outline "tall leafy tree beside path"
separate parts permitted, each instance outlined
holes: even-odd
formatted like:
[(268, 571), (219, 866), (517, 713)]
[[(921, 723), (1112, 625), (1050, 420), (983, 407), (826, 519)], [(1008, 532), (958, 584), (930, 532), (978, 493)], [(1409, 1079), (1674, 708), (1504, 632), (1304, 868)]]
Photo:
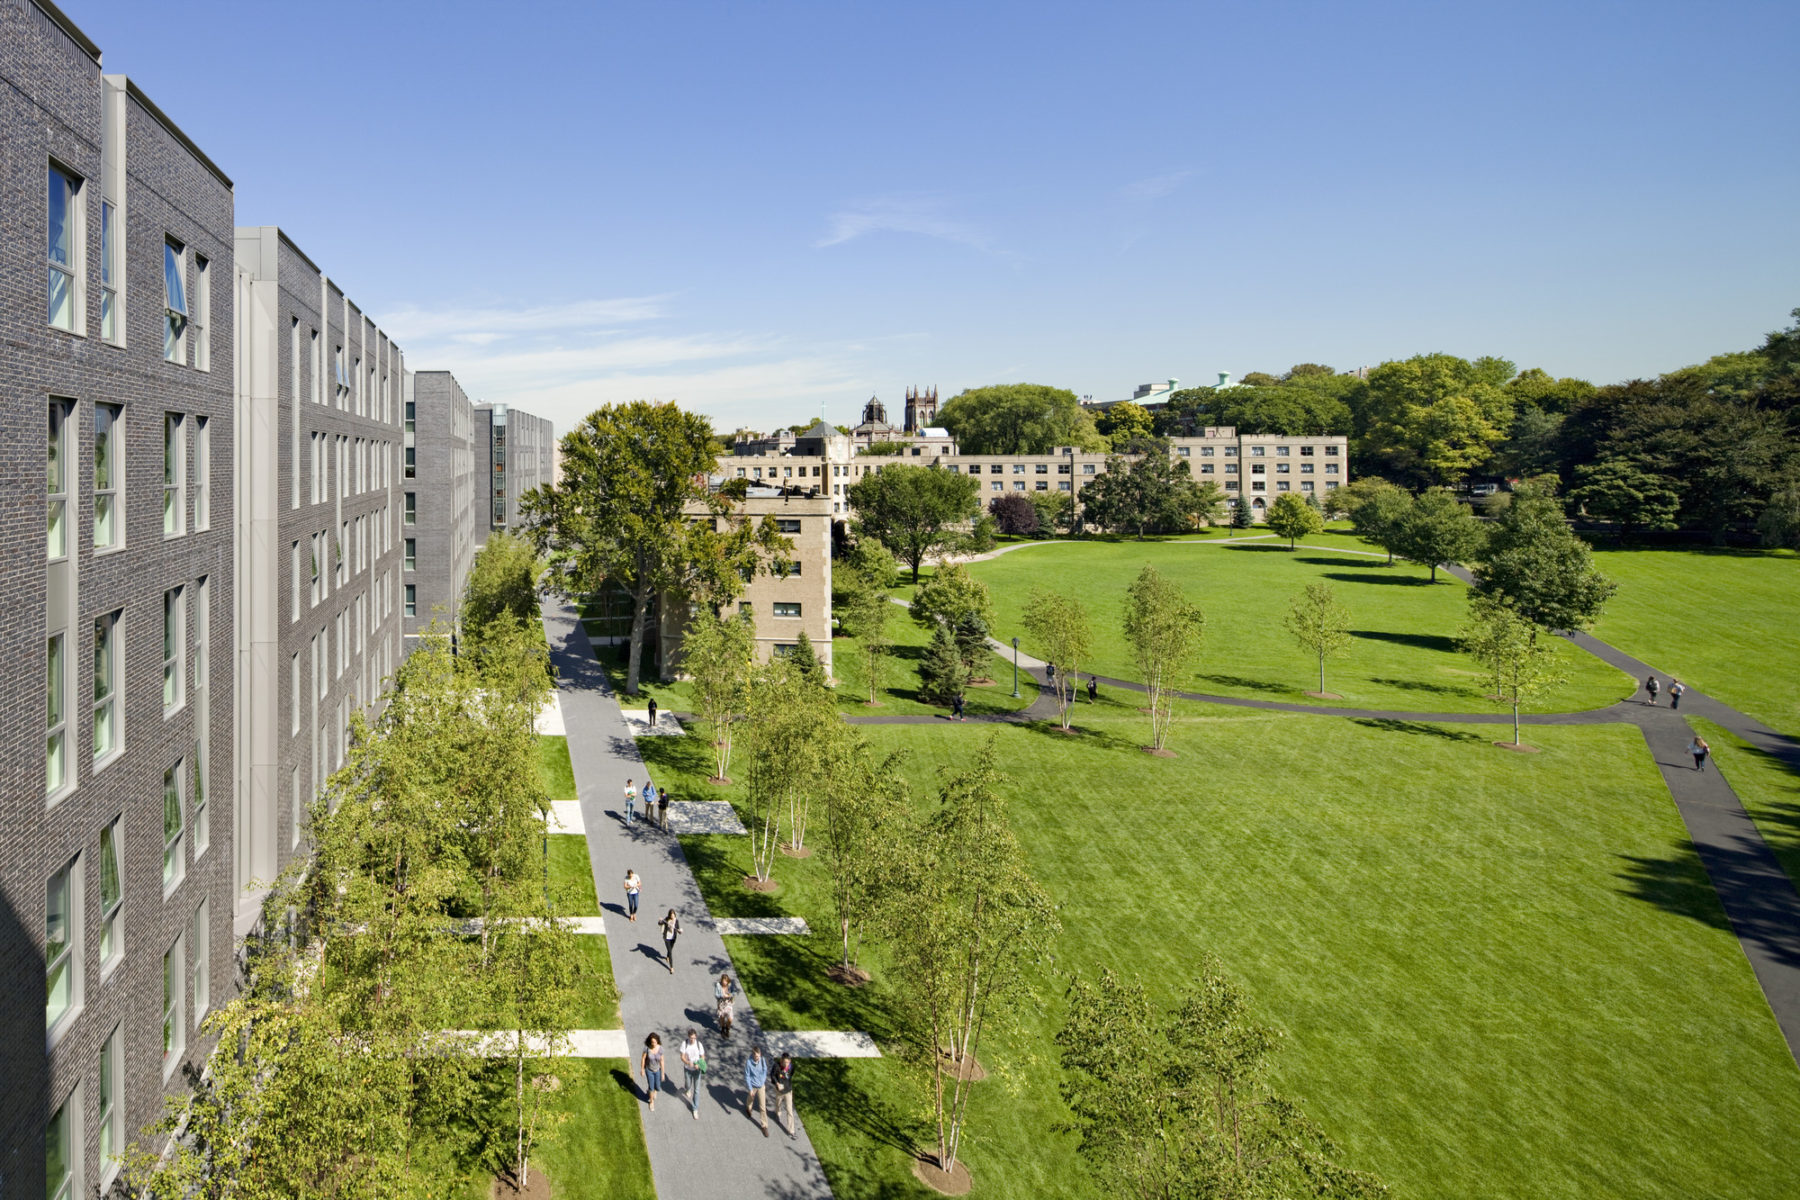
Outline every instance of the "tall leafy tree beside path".
[[(729, 518), (730, 498), (707, 487), (707, 475), (716, 468), (716, 451), (708, 419), (671, 403), (632, 402), (598, 408), (562, 439), (562, 482), (533, 491), (523, 506), (540, 551), (548, 552), (558, 569), (553, 577), (567, 594), (591, 594), (614, 582), (632, 597), (632, 613), (626, 691), (638, 693), (645, 628), (652, 599), (660, 594), (672, 600), (720, 607), (741, 595), (744, 571), (754, 571), (766, 556), (793, 550), (769, 518), (759, 522)], [(709, 516), (697, 520), (687, 511), (689, 505), (701, 505)]]
[(959, 450), (966, 454), (1044, 454), (1056, 447), (1070, 445), (1087, 450), (1104, 450), (1108, 444), (1072, 391), (1036, 384), (1011, 384), (969, 389), (949, 399), (939, 411), (938, 420), (956, 438)]
[(877, 706), (882, 662), (891, 645), (888, 624), (895, 612), (890, 593), (897, 575), (892, 557), (879, 543), (865, 540), (833, 571), (833, 605), (842, 632), (857, 640), (866, 664), (869, 706)]
[(691, 678), (698, 714), (709, 730), (714, 757), (713, 784), (728, 784), (735, 730), (747, 707), (755, 665), (755, 635), (753, 618), (747, 611), (723, 618), (704, 610), (693, 615), (683, 638), (683, 668)]
[(1411, 510), (1411, 496), (1403, 488), (1377, 477), (1366, 477), (1337, 490), (1335, 494), (1347, 513), (1357, 535), (1365, 541), (1380, 547), (1388, 553), (1388, 564), (1392, 565), (1402, 525)]
[(1201, 608), (1187, 601), (1178, 586), (1147, 564), (1128, 591), (1124, 614), (1124, 634), (1134, 653), (1139, 675), (1147, 688), (1153, 736), (1151, 750), (1164, 752), (1172, 722), (1173, 703), (1169, 690), (1199, 649), (1204, 633), (1205, 618)]
[(1469, 622), (1459, 636), (1466, 652), (1493, 673), (1496, 689), (1489, 699), (1510, 710), (1514, 736), (1509, 748), (1524, 749), (1520, 735), (1520, 707), (1567, 680), (1551, 645), (1539, 639), (1540, 629), (1505, 603), (1472, 597)]
[(898, 750), (877, 761), (866, 740), (860, 737), (841, 738), (827, 764), (827, 779), (819, 797), (824, 807), (825, 855), (831, 874), (832, 898), (840, 929), (841, 950), (838, 977), (847, 983), (867, 979), (858, 962), (865, 934), (878, 923), (884, 905), (893, 900), (901, 878), (900, 856), (912, 833), (908, 786), (902, 771), (906, 753)]
[(928, 630), (947, 629), (955, 640), (966, 674), (972, 679), (984, 674), (981, 668), (987, 663), (986, 635), (993, 622), (992, 602), (986, 584), (974, 578), (962, 564), (944, 564), (916, 589), (909, 609), (914, 621)]
[(503, 532), (493, 532), (473, 560), (461, 607), (460, 624), (465, 641), (478, 642), (489, 623), (506, 613), (522, 625), (540, 619), (536, 587), (540, 566), (535, 550), (526, 539)]
[(1415, 497), (1389, 534), (1394, 548), (1401, 556), (1429, 568), (1431, 582), (1435, 582), (1436, 571), (1441, 564), (1460, 563), (1477, 557), (1486, 539), (1485, 528), (1448, 489), (1433, 488)]
[(1290, 542), (1290, 550), (1294, 549), (1298, 537), (1311, 535), (1322, 531), (1324, 526), (1322, 511), (1307, 502), (1307, 498), (1297, 493), (1290, 492), (1279, 495), (1269, 509), (1265, 521), (1270, 530), (1280, 536), (1287, 537)]
[(765, 885), (771, 880), (775, 855), (782, 844), (780, 834), (785, 819), (789, 846), (797, 850), (804, 846), (812, 798), (823, 786), (826, 763), (847, 728), (837, 716), (831, 692), (812, 685), (786, 660), (777, 658), (762, 666), (750, 697), (750, 711), (745, 726), (746, 757), (745, 792), (755, 880)]
[(1190, 1197), (1277, 1200), (1303, 1196), (1323, 1200), (1373, 1200), (1387, 1191), (1378, 1178), (1343, 1165), (1339, 1149), (1289, 1101), (1272, 1091), (1272, 1061), (1283, 1033), (1254, 1019), (1247, 996), (1208, 954), (1173, 1012), (1158, 1012), (1140, 982), (1105, 972), (1096, 983), (1078, 977), (1069, 988), (1067, 1014), (1057, 1037), (1065, 1070), (1062, 1092), (1073, 1117), (1066, 1129), (1078, 1135), (1081, 1160), (1099, 1185), (1097, 1194), (1141, 1200), (1185, 1200)]
[(1073, 693), (1073, 680), (1091, 647), (1091, 631), (1087, 611), (1077, 599), (1057, 593), (1033, 591), (1023, 611), (1023, 624), (1056, 676), (1052, 682), (1061, 728), (1067, 732)]
[(1590, 548), (1568, 528), (1560, 504), (1546, 495), (1515, 494), (1514, 502), (1504, 510), (1491, 528), (1482, 560), (1475, 572), (1475, 592), (1504, 599), (1526, 620), (1550, 630), (1584, 630), (1597, 619), (1617, 585), (1594, 568)]
[(876, 539), (911, 569), (913, 583), (919, 582), (920, 569), (927, 560), (957, 546), (964, 537), (963, 526), (980, 516), (978, 479), (940, 469), (892, 463), (863, 476), (846, 490), (846, 500), (856, 513), (854, 530), (858, 536)]
[(1292, 603), (1284, 623), (1300, 645), (1317, 659), (1319, 677), (1318, 691), (1312, 694), (1322, 698), (1335, 698), (1325, 690), (1325, 665), (1327, 660), (1348, 654), (1353, 640), (1349, 630), (1349, 613), (1336, 599), (1335, 592), (1328, 583), (1308, 584)]
[(1676, 529), (1681, 497), (1671, 480), (1626, 457), (1617, 456), (1575, 467), (1576, 485), (1568, 494), (1568, 501), (1578, 510), (1596, 518), (1617, 522), (1622, 539), (1639, 530), (1666, 531)]

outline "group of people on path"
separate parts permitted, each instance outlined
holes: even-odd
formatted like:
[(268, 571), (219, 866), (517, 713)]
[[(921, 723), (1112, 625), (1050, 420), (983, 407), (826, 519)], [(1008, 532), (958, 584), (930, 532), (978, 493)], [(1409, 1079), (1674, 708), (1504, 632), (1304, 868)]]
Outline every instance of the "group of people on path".
[[(744, 1110), (748, 1117), (757, 1119), (764, 1137), (769, 1137), (769, 1091), (774, 1091), (776, 1120), (791, 1139), (798, 1137), (794, 1103), (794, 1066), (792, 1056), (785, 1054), (772, 1066), (760, 1045), (752, 1047), (743, 1069), (745, 1091)], [(696, 1121), (700, 1115), (700, 1094), (709, 1068), (705, 1048), (696, 1029), (689, 1027), (678, 1051), (684, 1076), (681, 1094)], [(639, 1062), (648, 1107), (653, 1113), (658, 1094), (662, 1092), (666, 1081), (664, 1048), (660, 1035), (652, 1032), (646, 1038)], [(729, 1036), (728, 1021), (723, 1035)]]
[[(1695, 734), (1687, 749), (1694, 760), (1694, 771), (1702, 771), (1710, 754), (1710, 745), (1702, 736)], [(1662, 688), (1660, 680), (1652, 673), (1644, 681), (1642, 687), (1648, 696), (1647, 705), (1656, 706)], [(1669, 689), (1671, 711), (1677, 711), (1682, 697), (1687, 689), (1679, 678), (1671, 677)]]
[(660, 829), (667, 830), (667, 813), (670, 797), (666, 789), (659, 790), (651, 779), (647, 777), (640, 792), (634, 779), (627, 779), (623, 790), (624, 804), (623, 823), (629, 827), (635, 821), (638, 804), (642, 803), (645, 821), (656, 821)]

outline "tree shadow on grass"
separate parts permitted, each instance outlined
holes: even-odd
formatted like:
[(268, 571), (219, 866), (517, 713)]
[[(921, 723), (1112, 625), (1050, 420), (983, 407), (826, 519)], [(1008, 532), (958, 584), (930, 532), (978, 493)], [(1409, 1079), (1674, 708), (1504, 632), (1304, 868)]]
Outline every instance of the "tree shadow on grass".
[(712, 774), (713, 765), (708, 738), (694, 735), (680, 737), (664, 736), (647, 737), (637, 740), (635, 749), (652, 772), (676, 773), (703, 778)]
[(1800, 967), (1800, 908), (1791, 882), (1760, 837), (1741, 837), (1702, 850), (1686, 845), (1676, 845), (1667, 857), (1619, 856), (1625, 867), (1619, 875), (1629, 894), (1668, 911), (1735, 934), (1742, 941), (1788, 967)]
[(682, 848), (709, 908), (715, 916), (751, 917), (775, 917), (787, 915), (776, 895), (751, 891), (742, 885), (744, 877), (751, 872), (747, 839), (736, 836), (689, 836), (682, 839)]
[(1352, 637), (1422, 649), (1450, 653), (1458, 653), (1459, 645), (1456, 639), (1441, 635), (1375, 630), (1351, 630)]
[[(797, 1064), (795, 1086), (802, 1121), (822, 1122), (836, 1130), (857, 1134), (870, 1142), (897, 1150), (910, 1159), (920, 1147), (931, 1143), (930, 1131), (923, 1118), (858, 1085), (850, 1059), (816, 1059)], [(847, 1200), (909, 1200), (927, 1192), (909, 1180), (875, 1175), (879, 1158), (864, 1160), (834, 1160), (832, 1182), (834, 1194)]]
[(1470, 743), (1480, 743), (1490, 739), (1474, 733), (1423, 722), (1381, 718), (1359, 718), (1354, 720), (1355, 724), (1382, 732), (1429, 736), (1451, 741)]
[(1412, 587), (1429, 587), (1434, 582), (1427, 576), (1415, 576), (1400, 574), (1363, 570), (1355, 571), (1324, 572), (1323, 578), (1347, 583)]
[[(1072, 713), (1072, 722), (1069, 733), (1062, 733), (1060, 723), (1054, 720), (1024, 722), (1020, 727), (1044, 737), (1072, 746), (1121, 751), (1138, 749), (1147, 739), (1123, 736), (1109, 729), (1096, 729), (1073, 723), (1080, 720), (1080, 713)], [(1147, 736), (1148, 722), (1146, 718), (1145, 731)]]
[(833, 934), (817, 933), (810, 936), (745, 935), (733, 938), (729, 948), (746, 991), (760, 1014), (772, 1012), (767, 1001), (777, 997), (791, 1016), (770, 1017), (770, 1026), (791, 1024), (810, 1029), (861, 1030), (881, 1042), (893, 1039), (899, 1026), (891, 997), (879, 976), (860, 988), (849, 988), (832, 980), (826, 972), (840, 960), (839, 942)]
[[(1330, 566), (1343, 568), (1366, 569), (1370, 564), (1368, 560), (1362, 557), (1350, 558), (1342, 556), (1325, 556), (1315, 554), (1298, 556), (1295, 561), (1309, 565)], [(1385, 567), (1389, 564), (1381, 564)]]
[(1283, 696), (1292, 695), (1292, 689), (1284, 686), (1271, 684), (1263, 681), (1235, 675), (1223, 674), (1197, 674), (1194, 679), (1215, 684), (1222, 687), (1243, 689), (1263, 692)]
[(1457, 686), (1445, 685), (1413, 680), (1386, 678), (1374, 678), (1371, 682), (1393, 688), (1397, 690), (1455, 696), (1463, 696), (1467, 694), (1467, 689)]

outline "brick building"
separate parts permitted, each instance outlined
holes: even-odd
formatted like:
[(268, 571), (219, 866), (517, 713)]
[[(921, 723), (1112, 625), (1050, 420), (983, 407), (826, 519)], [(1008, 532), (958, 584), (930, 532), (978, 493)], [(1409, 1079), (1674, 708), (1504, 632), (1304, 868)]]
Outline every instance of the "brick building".
[(554, 430), (550, 422), (503, 404), (477, 405), (474, 412), (474, 436), (476, 460), (486, 477), (488, 503), (477, 519), (483, 542), (487, 531), (505, 531), (519, 528), (519, 499), (532, 489), (552, 482), (555, 476), (553, 461)]
[(491, 520), (485, 457), (480, 461), (484, 471), (477, 477), (477, 410), (450, 371), (422, 371), (408, 374), (405, 410), (405, 431), (410, 472), (403, 498), (402, 621), (409, 649), (434, 618), (454, 621), (476, 549), (485, 539)]

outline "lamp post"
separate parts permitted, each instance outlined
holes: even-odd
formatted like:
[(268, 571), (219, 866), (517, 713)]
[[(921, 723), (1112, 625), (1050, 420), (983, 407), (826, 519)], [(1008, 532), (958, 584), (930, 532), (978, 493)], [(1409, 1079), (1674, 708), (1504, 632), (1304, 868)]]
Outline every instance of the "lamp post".
[(1014, 652), (1014, 678), (1013, 683), (1012, 698), (1020, 698), (1020, 693), (1018, 687), (1018, 660), (1019, 640), (1018, 636), (1011, 639)]

